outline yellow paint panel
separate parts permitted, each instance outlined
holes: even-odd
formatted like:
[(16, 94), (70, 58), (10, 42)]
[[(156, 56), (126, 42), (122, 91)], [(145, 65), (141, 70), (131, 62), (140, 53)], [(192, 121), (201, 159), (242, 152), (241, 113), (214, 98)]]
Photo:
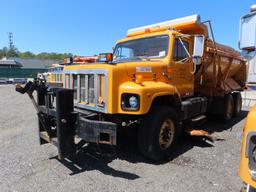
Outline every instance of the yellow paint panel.
[(256, 181), (253, 180), (250, 175), (249, 171), (248, 162), (249, 162), (245, 155), (246, 148), (246, 144), (247, 138), (248, 133), (256, 131), (256, 126), (255, 128), (256, 122), (256, 106), (254, 106), (247, 116), (247, 118), (243, 132), (243, 139), (241, 153), (240, 166), (239, 175), (242, 180), (243, 181), (248, 184), (256, 188)]

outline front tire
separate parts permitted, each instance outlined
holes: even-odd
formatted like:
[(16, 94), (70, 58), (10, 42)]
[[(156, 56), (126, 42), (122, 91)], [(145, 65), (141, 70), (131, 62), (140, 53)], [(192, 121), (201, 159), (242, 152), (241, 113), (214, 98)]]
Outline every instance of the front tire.
[(160, 106), (158, 107), (154, 107), (146, 116), (141, 122), (141, 126), (138, 132), (138, 145), (140, 152), (147, 158), (156, 161), (162, 160), (170, 155), (175, 145), (175, 143), (178, 133), (177, 125), (178, 125), (176, 112), (172, 108), (164, 106)]

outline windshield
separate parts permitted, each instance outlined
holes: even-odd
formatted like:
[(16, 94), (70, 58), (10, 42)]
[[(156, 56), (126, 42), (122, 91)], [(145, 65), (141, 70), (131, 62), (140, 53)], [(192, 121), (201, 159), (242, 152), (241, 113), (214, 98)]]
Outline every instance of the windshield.
[(157, 36), (146, 38), (134, 40), (129, 41), (117, 44), (115, 48), (113, 58), (113, 62), (124, 62), (132, 60), (138, 60), (156, 58), (163, 58), (168, 54), (169, 36), (165, 35), (161, 35), (163, 36)]

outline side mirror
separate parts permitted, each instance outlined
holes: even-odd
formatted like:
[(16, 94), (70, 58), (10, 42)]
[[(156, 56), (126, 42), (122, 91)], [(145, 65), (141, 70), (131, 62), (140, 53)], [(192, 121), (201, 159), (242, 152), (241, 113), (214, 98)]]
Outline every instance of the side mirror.
[(106, 62), (107, 63), (112, 61), (113, 59), (113, 54), (111, 53), (100, 53), (98, 57), (98, 61), (101, 62)]
[(202, 63), (202, 59), (204, 51), (204, 36), (202, 35), (195, 35), (194, 38), (194, 46), (192, 58), (194, 64), (198, 65)]

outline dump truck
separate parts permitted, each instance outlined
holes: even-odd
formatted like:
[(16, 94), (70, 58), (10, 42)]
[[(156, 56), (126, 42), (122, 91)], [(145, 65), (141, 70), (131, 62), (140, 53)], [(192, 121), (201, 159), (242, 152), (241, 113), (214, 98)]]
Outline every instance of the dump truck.
[[(242, 142), (240, 162), (239, 173), (241, 180), (245, 183), (245, 187), (240, 191), (249, 192), (256, 192), (256, 130), (255, 126), (256, 118), (256, 106), (253, 106), (247, 116), (243, 131), (243, 138)], [(255, 57), (256, 49), (256, 44), (255, 40), (256, 32), (256, 5), (252, 5), (250, 13), (247, 14), (241, 17), (240, 23), (239, 42), (239, 47), (242, 51), (242, 55), (247, 59), (249, 66), (249, 73), (248, 84), (256, 87), (256, 75), (255, 71), (256, 67), (256, 55)]]
[[(63, 68), (64, 81), (63, 88), (55, 89), (50, 89), (44, 80), (37, 79), (33, 82), (29, 82), (25, 87), (17, 86), (16, 91), (28, 94), (37, 110), (39, 122), (39, 135), (41, 144), (52, 143), (58, 147), (59, 158), (73, 156), (81, 146), (87, 143), (105, 144), (114, 146), (118, 144), (117, 139), (122, 129), (136, 129), (138, 148), (145, 157), (154, 161), (159, 161), (169, 156), (173, 150), (180, 134), (192, 125), (204, 121), (207, 115), (219, 115), (224, 121), (228, 121), (234, 116), (238, 115), (241, 110), (241, 93), (245, 86), (247, 71), (246, 62), (240, 57), (240, 53), (229, 47), (215, 42), (210, 22), (202, 22), (199, 15), (190, 16), (128, 30), (125, 39), (118, 40), (112, 53), (105, 53), (99, 54), (97, 62), (89, 64), (76, 64), (69, 62)], [(37, 102), (33, 96), (33, 91), (37, 91)]]
[[(46, 72), (46, 76), (47, 84), (53, 87), (63, 87), (63, 67), (65, 67), (61, 64), (52, 64), (49, 68), (47, 74)], [(43, 73), (42, 75), (44, 75)]]
[(51, 86), (52, 87), (63, 87), (63, 69), (64, 65), (68, 62), (72, 62), (74, 64), (89, 64), (97, 61), (97, 56), (75, 56), (73, 57), (65, 58), (64, 61), (56, 64), (52, 64), (49, 68), (47, 73), (41, 74), (39, 75), (44, 76), (42, 75), (46, 74), (47, 85)]

